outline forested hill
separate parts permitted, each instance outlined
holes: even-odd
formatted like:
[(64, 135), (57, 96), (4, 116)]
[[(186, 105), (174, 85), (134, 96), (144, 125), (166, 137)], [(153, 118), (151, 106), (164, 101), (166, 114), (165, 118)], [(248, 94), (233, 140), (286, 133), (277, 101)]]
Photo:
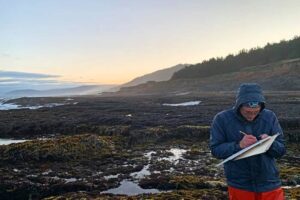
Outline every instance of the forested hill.
[(222, 74), (239, 71), (244, 68), (251, 66), (265, 65), (265, 64), (277, 62), (283, 60), (288, 60), (296, 58), (300, 58), (300, 37), (298, 36), (293, 39), (287, 41), (283, 40), (279, 43), (269, 44), (262, 48), (253, 48), (249, 50), (242, 50), (236, 55), (230, 54), (224, 58), (211, 58), (211, 59), (198, 64), (192, 65), (174, 73), (173, 77), (171, 79), (175, 80), (178, 79), (196, 79), (215, 75)]
[(167, 81), (156, 82), (152, 81), (132, 87), (123, 87), (116, 95), (165, 94), (183, 94), (195, 92), (231, 91), (235, 91), (241, 83), (248, 82), (255, 82), (261, 84), (264, 90), (273, 91), (300, 91), (300, 37), (295, 37), (294, 39), (273, 44), (268, 44), (262, 48), (255, 48), (248, 50), (243, 50), (236, 55), (229, 55), (225, 58), (213, 58), (207, 61), (201, 63), (186, 67), (179, 71), (175, 72), (172, 78)]

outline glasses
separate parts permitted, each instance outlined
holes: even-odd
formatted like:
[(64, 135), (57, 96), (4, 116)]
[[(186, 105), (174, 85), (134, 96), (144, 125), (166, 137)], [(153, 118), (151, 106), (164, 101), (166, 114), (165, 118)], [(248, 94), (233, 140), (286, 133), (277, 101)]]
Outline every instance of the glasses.
[(256, 108), (260, 106), (260, 102), (254, 101), (250, 102), (249, 102), (242, 104), (243, 106), (252, 108)]

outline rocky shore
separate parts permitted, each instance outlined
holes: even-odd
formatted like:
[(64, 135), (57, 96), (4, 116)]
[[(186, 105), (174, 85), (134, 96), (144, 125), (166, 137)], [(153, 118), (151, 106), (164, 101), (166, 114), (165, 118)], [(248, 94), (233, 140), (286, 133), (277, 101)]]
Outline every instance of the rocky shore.
[[(111, 96), (59, 98), (24, 98), (12, 100), (6, 103), (17, 104), (24, 107), (41, 106), (37, 109), (30, 109), (4, 110), (0, 111), (0, 138), (28, 139), (26, 142), (0, 146), (0, 199), (134, 199), (227, 199), (226, 186), (222, 168), (214, 167), (219, 161), (211, 156), (208, 146), (209, 128), (212, 118), (216, 113), (233, 105), (235, 96), (231, 93), (212, 93), (202, 94), (190, 93), (165, 96), (137, 96), (131, 97)], [(300, 151), (298, 146), (300, 141), (300, 127), (299, 110), (300, 94), (296, 92), (290, 93), (267, 93), (267, 107), (273, 110), (277, 115), (284, 130), (288, 150), (286, 155), (278, 161), (281, 176), (287, 199), (300, 199)], [(176, 104), (199, 101), (199, 105), (183, 106), (171, 106)], [(59, 105), (51, 107), (44, 106), (52, 103)]]

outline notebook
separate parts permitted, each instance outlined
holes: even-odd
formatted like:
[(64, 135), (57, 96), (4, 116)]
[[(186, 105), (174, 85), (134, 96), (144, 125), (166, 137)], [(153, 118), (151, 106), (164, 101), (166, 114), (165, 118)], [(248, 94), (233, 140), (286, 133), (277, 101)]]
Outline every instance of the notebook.
[(278, 133), (272, 136), (269, 136), (261, 140), (260, 140), (253, 144), (232, 155), (215, 166), (217, 166), (218, 167), (227, 162), (231, 160), (237, 160), (252, 156), (260, 154), (266, 152), (270, 147), (278, 135), (280, 135), (280, 133)]

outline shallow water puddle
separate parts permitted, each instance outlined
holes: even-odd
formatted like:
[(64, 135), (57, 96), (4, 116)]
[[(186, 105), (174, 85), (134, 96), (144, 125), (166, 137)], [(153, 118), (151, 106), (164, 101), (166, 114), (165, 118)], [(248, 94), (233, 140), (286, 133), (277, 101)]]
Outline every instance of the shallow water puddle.
[(82, 180), (83, 179), (71, 178), (67, 178), (63, 180), (66, 182), (64, 183), (70, 183)]
[(156, 189), (144, 189), (142, 188), (137, 184), (131, 181), (125, 180), (124, 179), (121, 183), (121, 185), (119, 187), (111, 189), (101, 192), (102, 193), (122, 194), (129, 195), (135, 195), (149, 193), (159, 193), (160, 191)]
[(197, 105), (201, 103), (201, 101), (190, 101), (188, 102), (178, 103), (176, 104), (164, 103), (161, 105), (166, 106), (193, 106)]
[[(168, 157), (158, 158), (158, 160), (167, 160), (175, 164), (175, 165), (180, 161), (178, 160), (183, 159), (182, 155), (186, 152), (188, 151), (184, 149), (175, 148), (171, 148), (171, 149), (167, 151), (170, 152), (174, 155)], [(132, 176), (134, 178), (141, 179), (147, 176), (151, 175), (151, 173), (149, 170), (150, 164), (146, 164), (148, 165), (144, 166), (142, 170), (138, 172), (131, 173), (130, 176)], [(149, 152), (144, 154), (144, 156), (148, 158), (148, 161), (151, 161), (152, 155), (156, 153), (155, 151), (151, 151)], [(157, 173), (159, 173), (158, 170)]]
[(146, 176), (151, 175), (151, 172), (148, 170), (150, 165), (149, 164), (145, 166), (144, 166), (142, 170), (138, 172), (134, 172), (130, 174), (130, 176), (137, 179), (141, 179), (145, 177)]
[[(144, 166), (142, 170), (138, 172), (134, 172), (130, 174), (130, 176), (136, 179), (141, 179), (145, 177), (146, 176), (151, 175), (151, 172), (149, 170), (150, 164), (148, 164), (146, 165)], [(151, 151), (144, 154), (144, 156), (148, 159), (148, 163), (151, 161), (152, 155), (153, 154), (157, 153), (155, 151)]]
[(104, 176), (104, 179), (107, 180), (111, 179), (118, 178), (118, 176), (121, 174), (115, 174), (117, 175), (112, 175)]
[[(102, 193), (122, 194), (129, 195), (135, 195), (149, 193), (158, 193), (162, 192), (156, 189), (145, 189), (141, 188), (138, 184), (132, 181), (126, 180), (124, 180), (119, 183), (121, 184), (119, 187), (111, 189), (101, 192)], [(156, 154), (156, 152), (155, 151), (151, 151), (144, 154), (144, 156), (149, 160), (148, 164), (143, 167), (143, 169), (138, 172), (131, 173), (130, 176), (138, 180), (150, 175), (152, 174), (149, 170), (150, 165), (149, 162), (150, 162), (152, 158), (152, 154)], [(160, 158), (158, 159), (161, 160), (167, 160), (176, 164), (178, 163), (180, 159), (183, 159), (182, 156), (187, 150), (183, 149), (175, 148), (171, 148), (171, 149), (167, 151), (170, 152), (174, 155), (168, 157)], [(158, 171), (156, 171), (156, 173), (161, 173)], [(174, 170), (173, 168), (169, 170)], [(114, 175), (110, 176), (108, 177), (114, 177), (112, 176)]]
[(188, 151), (184, 149), (175, 148), (171, 148), (171, 149), (167, 151), (170, 152), (174, 155), (167, 157), (160, 158), (157, 160), (166, 160), (171, 162), (175, 164), (175, 165), (180, 161), (178, 160), (183, 159), (182, 155)]

